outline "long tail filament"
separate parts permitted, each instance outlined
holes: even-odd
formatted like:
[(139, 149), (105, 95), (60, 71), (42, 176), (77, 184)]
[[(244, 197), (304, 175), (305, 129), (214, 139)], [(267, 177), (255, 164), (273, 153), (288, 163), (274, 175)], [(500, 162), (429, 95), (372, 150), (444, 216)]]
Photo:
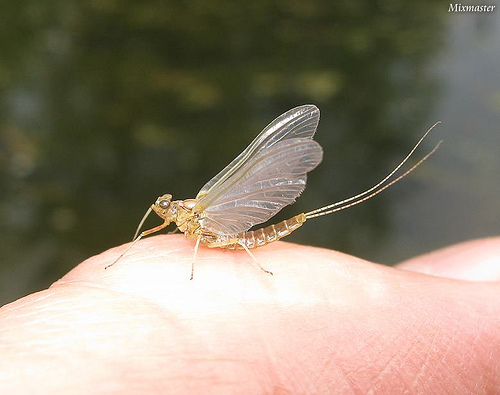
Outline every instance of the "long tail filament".
[(432, 155), (438, 148), (442, 142), (442, 140), (435, 145), (433, 149), (408, 170), (393, 180), (386, 184), (386, 183), (407, 161), (427, 136), (441, 121), (438, 121), (428, 129), (426, 133), (419, 140), (408, 154), (385, 178), (369, 189), (359, 194), (332, 204), (325, 206), (304, 214), (308, 220), (309, 219), (329, 214), (346, 209), (353, 206), (361, 203), (375, 196), (399, 181), (405, 177), (418, 167)]

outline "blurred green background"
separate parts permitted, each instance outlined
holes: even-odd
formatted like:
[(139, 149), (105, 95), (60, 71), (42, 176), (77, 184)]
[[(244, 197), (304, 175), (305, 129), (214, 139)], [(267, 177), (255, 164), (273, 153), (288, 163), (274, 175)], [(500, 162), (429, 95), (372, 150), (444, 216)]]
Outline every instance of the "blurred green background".
[(0, 10), (0, 102), (0, 305), (50, 284), (85, 258), (130, 240), (141, 216), (158, 195), (171, 192), (178, 199), (194, 197), (201, 186), (244, 149), (263, 127), (278, 115), (295, 106), (314, 102), (323, 112), (316, 138), (325, 151), (323, 163), (310, 174), (306, 191), (295, 205), (285, 209), (279, 219), (354, 195), (378, 182), (406, 153), (430, 125), (440, 118), (443, 122), (419, 153), (420, 157), (440, 139), (446, 140), (436, 155), (409, 178), (365, 204), (334, 215), (312, 220), (287, 240), (336, 249), (388, 265), (420, 253), (471, 238), (498, 234), (500, 219), (499, 153), (500, 139), (500, 9), (490, 14), (452, 14), (446, 2), (394, 0), (329, 2), (319, 1), (253, 1), (248, 4), (219, 1), (154, 1), (96, 0), (92, 1), (25, 0), (3, 3)]

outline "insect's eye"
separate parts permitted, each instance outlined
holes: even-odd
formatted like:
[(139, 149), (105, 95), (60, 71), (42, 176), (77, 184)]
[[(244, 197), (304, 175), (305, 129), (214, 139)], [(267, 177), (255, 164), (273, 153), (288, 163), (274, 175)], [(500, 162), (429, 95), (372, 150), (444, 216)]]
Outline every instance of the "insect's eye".
[(168, 200), (160, 200), (158, 204), (159, 204), (159, 206), (163, 209), (167, 209), (169, 207), (170, 203), (170, 201)]

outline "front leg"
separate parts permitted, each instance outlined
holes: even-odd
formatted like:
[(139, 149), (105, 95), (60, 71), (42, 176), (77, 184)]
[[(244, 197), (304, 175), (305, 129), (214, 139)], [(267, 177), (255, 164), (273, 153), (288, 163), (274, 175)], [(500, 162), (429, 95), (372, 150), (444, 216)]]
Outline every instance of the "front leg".
[(112, 266), (122, 258), (139, 240), (144, 237), (157, 232), (163, 229), (171, 223), (165, 219), (163, 224), (162, 222), (162, 224), (148, 230), (144, 231), (138, 235), (124, 252), (113, 262), (105, 267), (105, 269), (107, 269)]

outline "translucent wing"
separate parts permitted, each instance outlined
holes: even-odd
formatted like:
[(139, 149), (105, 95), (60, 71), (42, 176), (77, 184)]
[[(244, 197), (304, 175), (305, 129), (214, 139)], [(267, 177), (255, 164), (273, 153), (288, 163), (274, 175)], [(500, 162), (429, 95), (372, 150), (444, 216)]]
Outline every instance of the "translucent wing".
[(319, 118), (319, 110), (314, 106), (301, 106), (286, 113), (279, 117), (263, 130), (244, 152), (205, 186), (197, 196), (198, 202), (195, 209), (200, 215), (200, 224), (205, 228), (217, 234), (233, 235), (247, 230), (254, 225), (265, 222), (285, 206), (293, 203), (306, 186), (307, 173), (315, 168), (322, 160), (322, 150), (319, 144), (312, 140)]
[(316, 130), (319, 120), (320, 113), (318, 108), (313, 105), (304, 105), (292, 109), (281, 115), (272, 121), (252, 142), (244, 151), (220, 172), (202, 187), (196, 198), (199, 199), (218, 187), (232, 176), (236, 170), (247, 162), (255, 155), (259, 152), (283, 140), (293, 138), (307, 138), (312, 139)]

